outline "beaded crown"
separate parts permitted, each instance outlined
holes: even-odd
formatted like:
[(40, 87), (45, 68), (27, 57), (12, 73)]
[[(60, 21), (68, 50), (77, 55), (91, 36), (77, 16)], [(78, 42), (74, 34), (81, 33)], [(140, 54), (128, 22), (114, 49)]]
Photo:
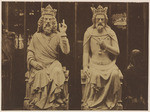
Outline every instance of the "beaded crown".
[(50, 4), (45, 8), (41, 8), (41, 13), (42, 17), (44, 15), (51, 15), (55, 17), (56, 15), (57, 10), (52, 8)]
[(100, 4), (97, 8), (97, 10), (95, 7), (91, 7), (91, 9), (93, 13), (93, 15), (95, 15), (102, 14), (107, 16), (107, 11), (108, 7), (103, 8)]

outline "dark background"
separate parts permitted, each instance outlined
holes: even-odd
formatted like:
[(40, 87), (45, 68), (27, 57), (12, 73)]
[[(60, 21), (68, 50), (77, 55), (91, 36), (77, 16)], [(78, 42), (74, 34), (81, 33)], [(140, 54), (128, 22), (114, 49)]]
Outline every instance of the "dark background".
[[(92, 12), (90, 8), (92, 6), (96, 7), (101, 4), (103, 7), (108, 6), (108, 24), (115, 32), (118, 38), (120, 50), (120, 55), (118, 56), (117, 63), (118, 66), (121, 70), (123, 72), (127, 66), (129, 61), (130, 51), (136, 48), (141, 50), (147, 66), (147, 71), (145, 71), (148, 75), (148, 21), (148, 12), (149, 10), (148, 3), (114, 3), (82, 2), (77, 3), (73, 2), (42, 2), (2, 2), (2, 20), (8, 30), (14, 32), (18, 35), (21, 34), (24, 39), (25, 48), (21, 50), (16, 49), (14, 55), (13, 69), (12, 71), (12, 79), (5, 80), (2, 86), (3, 90), (5, 94), (4, 99), (6, 99), (2, 105), (2, 109), (22, 109), (23, 105), (23, 102), (25, 94), (25, 72), (27, 71), (26, 64), (26, 51), (28, 38), (29, 38), (36, 32), (37, 28), (37, 22), (41, 15), (40, 16), (41, 7), (46, 7), (49, 3), (53, 8), (57, 9), (57, 20), (60, 24), (64, 18), (68, 27), (67, 32), (68, 37), (71, 49), (71, 54), (65, 55), (60, 52), (59, 61), (70, 71), (69, 86), (69, 91), (70, 95), (69, 108), (71, 110), (77, 110), (81, 108), (81, 84), (80, 71), (82, 68), (82, 52), (83, 46), (82, 48), (83, 37), (84, 33), (88, 27), (92, 25)], [(111, 18), (113, 14), (119, 14), (122, 13), (127, 13), (127, 29), (123, 30), (118, 28), (112, 24), (112, 18)], [(8, 82), (11, 82), (11, 92), (7, 92), (9, 87)], [(22, 16), (18, 15), (23, 12)]]

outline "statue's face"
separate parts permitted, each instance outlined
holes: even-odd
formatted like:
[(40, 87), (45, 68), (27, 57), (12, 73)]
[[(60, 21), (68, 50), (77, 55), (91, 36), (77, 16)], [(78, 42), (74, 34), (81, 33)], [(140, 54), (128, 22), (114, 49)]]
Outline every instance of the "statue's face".
[(102, 31), (105, 26), (105, 16), (103, 15), (97, 15), (95, 19), (96, 19), (96, 27), (99, 33), (102, 32)]
[(53, 27), (56, 22), (56, 18), (54, 16), (50, 15), (44, 15), (43, 18), (43, 30), (45, 34), (49, 35), (52, 31)]

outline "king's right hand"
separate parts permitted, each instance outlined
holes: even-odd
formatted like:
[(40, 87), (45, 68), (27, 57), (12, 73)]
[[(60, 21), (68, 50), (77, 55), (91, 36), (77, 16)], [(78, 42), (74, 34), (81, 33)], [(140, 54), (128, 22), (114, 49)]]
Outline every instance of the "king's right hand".
[(42, 64), (36, 61), (34, 61), (32, 60), (30, 64), (37, 70), (41, 70), (45, 68)]
[(66, 26), (65, 21), (64, 18), (62, 23), (59, 23), (59, 30), (62, 35), (66, 35), (67, 25)]

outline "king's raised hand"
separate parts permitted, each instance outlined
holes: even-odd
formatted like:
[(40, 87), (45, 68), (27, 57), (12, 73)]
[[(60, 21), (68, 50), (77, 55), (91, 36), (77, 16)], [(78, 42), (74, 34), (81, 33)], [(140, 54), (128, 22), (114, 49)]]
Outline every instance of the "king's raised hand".
[(66, 26), (65, 21), (64, 18), (62, 23), (59, 23), (59, 30), (61, 34), (62, 35), (66, 35), (67, 25)]

